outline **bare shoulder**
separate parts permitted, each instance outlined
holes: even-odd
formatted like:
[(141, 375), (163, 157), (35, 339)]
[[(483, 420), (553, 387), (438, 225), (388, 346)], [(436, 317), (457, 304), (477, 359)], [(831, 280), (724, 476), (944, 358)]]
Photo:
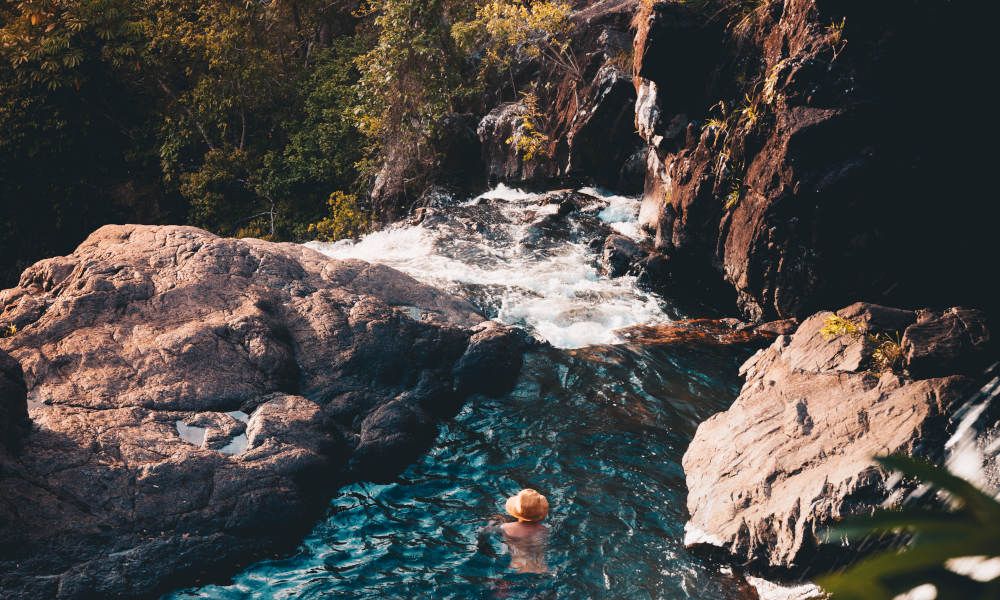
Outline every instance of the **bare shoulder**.
[(545, 535), (548, 531), (548, 526), (541, 524), (529, 524), (518, 522), (506, 523), (501, 526), (503, 533), (510, 537), (519, 538), (523, 538), (536, 537), (541, 535)]

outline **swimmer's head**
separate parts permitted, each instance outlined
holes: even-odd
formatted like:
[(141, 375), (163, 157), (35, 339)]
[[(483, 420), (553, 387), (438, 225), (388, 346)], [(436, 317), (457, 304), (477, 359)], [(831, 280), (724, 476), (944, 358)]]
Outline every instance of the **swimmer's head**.
[(532, 489), (523, 489), (517, 494), (507, 499), (505, 507), (507, 512), (520, 521), (533, 522), (537, 522), (542, 520), (548, 515), (549, 505), (547, 500), (543, 495)]

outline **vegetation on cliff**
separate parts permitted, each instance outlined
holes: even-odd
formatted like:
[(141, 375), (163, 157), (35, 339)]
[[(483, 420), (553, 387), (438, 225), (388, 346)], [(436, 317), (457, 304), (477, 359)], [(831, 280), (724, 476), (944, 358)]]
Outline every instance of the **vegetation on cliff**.
[[(215, 2), (148, 0), (20, 0), (0, 5), (0, 192), (7, 213), (0, 227), (0, 281), (9, 286), (26, 265), (42, 257), (66, 252), (97, 226), (109, 222), (190, 223), (224, 235), (254, 236), (279, 240), (354, 235), (392, 207), (368, 205), (369, 191), (380, 188), (422, 189), (438, 168), (442, 122), (453, 111), (472, 108), (496, 57), (542, 53), (554, 61), (572, 64), (564, 44), (569, 6), (558, 2), (422, 0)], [(514, 17), (524, 13), (533, 17), (524, 23)]]

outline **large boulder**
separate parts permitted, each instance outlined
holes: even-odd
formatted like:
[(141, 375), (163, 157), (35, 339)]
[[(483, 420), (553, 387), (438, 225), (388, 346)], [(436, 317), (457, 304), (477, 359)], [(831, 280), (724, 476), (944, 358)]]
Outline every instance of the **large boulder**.
[[(793, 335), (780, 335), (772, 345), (754, 355), (741, 367), (747, 381), (730, 409), (702, 422), (683, 459), (689, 493), (687, 503), (691, 518), (686, 526), (686, 544), (718, 546), (742, 561), (765, 567), (791, 568), (804, 565), (819, 547), (821, 530), (843, 516), (872, 511), (889, 497), (885, 474), (876, 467), (873, 456), (899, 452), (940, 461), (948, 435), (949, 417), (975, 387), (974, 377), (938, 369), (932, 378), (919, 378), (905, 373), (910, 366), (905, 357), (891, 370), (876, 372), (873, 354), (887, 338), (896, 338), (904, 327), (916, 328), (917, 313), (857, 303), (835, 315), (854, 326), (829, 327), (833, 313), (823, 311), (805, 320)], [(920, 327), (945, 327), (940, 323), (955, 314), (955, 310), (924, 319)], [(970, 330), (985, 331), (984, 325), (967, 311), (967, 325)], [(942, 365), (954, 365), (953, 356), (942, 356)], [(922, 358), (925, 354), (913, 348), (911, 354)]]
[[(386, 479), (432, 442), (438, 419), (450, 417), (471, 393), (504, 391), (521, 365), (516, 340), (505, 329), (487, 324), (469, 303), (429, 287), (393, 269), (357, 261), (336, 261), (298, 245), (221, 238), (191, 227), (106, 226), (94, 233), (71, 255), (42, 261), (25, 271), (17, 288), (0, 292), (0, 319), (17, 325), (17, 333), (0, 341), (0, 348), (21, 362), (34, 427), (15, 456), (0, 455), (0, 594), (7, 598), (145, 597), (198, 578), (218, 576), (236, 564), (290, 544), (313, 521), (336, 486), (350, 479)], [(0, 351), (0, 388), (5, 425), (19, 420), (15, 372)]]

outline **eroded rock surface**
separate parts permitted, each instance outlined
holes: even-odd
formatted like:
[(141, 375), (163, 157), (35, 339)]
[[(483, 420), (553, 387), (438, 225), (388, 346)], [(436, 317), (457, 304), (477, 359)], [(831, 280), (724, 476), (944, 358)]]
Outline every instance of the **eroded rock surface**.
[[(865, 335), (826, 336), (821, 331), (831, 314), (823, 311), (805, 320), (793, 335), (783, 335), (748, 360), (741, 369), (747, 380), (733, 406), (702, 423), (683, 459), (689, 493), (687, 504), (691, 516), (686, 528), (686, 544), (723, 547), (737, 559), (764, 567), (797, 567), (818, 547), (818, 533), (838, 518), (870, 510), (887, 498), (884, 474), (875, 467), (872, 456), (899, 452), (940, 460), (948, 434), (949, 416), (976, 386), (969, 375), (937, 371), (933, 378), (917, 378), (906, 373), (910, 365), (905, 359), (898, 372), (872, 372), (874, 343)], [(923, 315), (865, 304), (855, 304), (838, 312), (859, 325), (863, 333), (903, 333), (920, 347), (910, 349), (911, 356), (923, 356), (928, 350), (910, 330), (929, 331), (950, 330), (949, 320), (958, 314), (966, 315), (966, 329), (989, 335), (979, 312), (959, 309)], [(988, 352), (985, 343), (977, 350)]]
[(33, 428), (16, 453), (0, 454), (0, 595), (12, 598), (146, 596), (257, 557), (294, 538), (311, 522), (334, 487), (348, 479), (389, 477), (433, 440), (438, 419), (453, 415), (469, 393), (502, 391), (520, 368), (518, 342), (504, 329), (485, 322), (469, 303), (428, 287), (393, 269), (357, 261), (335, 261), (298, 245), (220, 238), (190, 227), (107, 226), (92, 234), (72, 255), (42, 261), (25, 271), (17, 288), (0, 292), (0, 319), (17, 325), (18, 333), (0, 341), (0, 426), (16, 422), (25, 402), (4, 350), (23, 366)]

